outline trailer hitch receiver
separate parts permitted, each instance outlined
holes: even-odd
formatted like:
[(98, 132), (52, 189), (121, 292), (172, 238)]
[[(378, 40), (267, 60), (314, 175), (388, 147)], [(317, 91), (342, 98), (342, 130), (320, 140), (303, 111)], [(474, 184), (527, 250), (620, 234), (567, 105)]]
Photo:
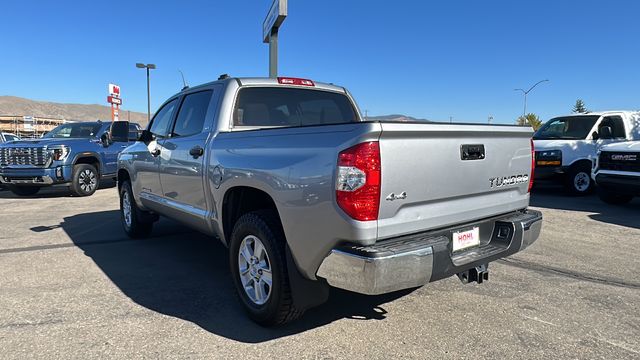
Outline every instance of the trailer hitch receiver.
[(473, 268), (457, 274), (457, 275), (461, 282), (466, 284), (469, 283), (476, 282), (480, 284), (488, 280), (488, 264), (482, 264)]

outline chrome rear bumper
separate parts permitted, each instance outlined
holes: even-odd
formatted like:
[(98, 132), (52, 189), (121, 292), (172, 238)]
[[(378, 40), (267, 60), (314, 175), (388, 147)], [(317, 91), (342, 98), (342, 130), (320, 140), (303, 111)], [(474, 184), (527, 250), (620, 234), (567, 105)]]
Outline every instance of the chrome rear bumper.
[[(539, 211), (527, 210), (468, 224), (463, 224), (451, 228), (380, 241), (374, 245), (364, 246), (348, 244), (332, 250), (322, 263), (317, 272), (317, 276), (324, 279), (332, 286), (360, 293), (372, 295), (386, 293), (419, 286), (460, 273), (475, 267), (513, 254), (531, 245), (539, 236), (542, 223), (542, 215)], [(451, 234), (453, 230), (478, 226), (481, 234), (486, 234), (479, 247), (457, 253), (451, 252)]]

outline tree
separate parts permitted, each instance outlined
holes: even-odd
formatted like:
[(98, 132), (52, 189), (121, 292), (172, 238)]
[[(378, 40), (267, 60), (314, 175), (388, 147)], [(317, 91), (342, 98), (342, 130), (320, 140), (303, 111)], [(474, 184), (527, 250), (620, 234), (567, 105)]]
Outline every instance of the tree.
[(525, 116), (521, 116), (517, 119), (516, 124), (522, 126), (532, 126), (534, 130), (536, 130), (540, 128), (542, 124), (542, 122), (537, 115), (533, 113), (530, 113)]
[(586, 108), (584, 103), (583, 100), (579, 99), (577, 99), (572, 111), (574, 112), (572, 113), (587, 113), (588, 111)]

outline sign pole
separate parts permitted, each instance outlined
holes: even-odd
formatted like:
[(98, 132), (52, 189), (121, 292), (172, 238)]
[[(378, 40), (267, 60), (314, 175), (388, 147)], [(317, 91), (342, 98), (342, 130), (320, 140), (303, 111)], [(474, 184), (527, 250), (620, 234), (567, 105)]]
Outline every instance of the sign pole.
[(264, 21), (263, 22), (263, 43), (269, 43), (269, 78), (275, 78), (278, 76), (278, 33), (279, 29), (287, 15), (288, 12), (287, 7), (287, 0), (274, 0)]
[(278, 29), (274, 29), (271, 33), (269, 37), (269, 78), (276, 78), (278, 74), (277, 70), (278, 66)]

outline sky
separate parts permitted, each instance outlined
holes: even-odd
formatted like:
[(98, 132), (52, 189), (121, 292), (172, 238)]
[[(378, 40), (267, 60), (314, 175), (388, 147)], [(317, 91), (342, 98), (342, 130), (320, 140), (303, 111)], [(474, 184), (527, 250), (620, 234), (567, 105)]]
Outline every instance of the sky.
[[(401, 114), (438, 121), (487, 122), (490, 115), (495, 123), (512, 123), (523, 113), (523, 95), (514, 88), (528, 88), (539, 80), (550, 79), (529, 92), (527, 111), (537, 113), (543, 120), (570, 112), (577, 98), (583, 99), (589, 110), (640, 109), (640, 2), (616, 0), (600, 1), (514, 0), (401, 1), (289, 0), (289, 14), (279, 32), (279, 74), (344, 85), (352, 92), (361, 109), (370, 115)], [(121, 85), (123, 109), (146, 112), (146, 80), (144, 71), (135, 67), (135, 62), (154, 63), (158, 68), (151, 73), (151, 102), (152, 112), (168, 97), (179, 91), (182, 86), (179, 70), (183, 71), (189, 84), (194, 85), (215, 80), (224, 72), (234, 76), (268, 76), (268, 45), (262, 42), (262, 24), (272, 0), (94, 1), (6, 1), (2, 6), (0, 72), (0, 95), (11, 95), (47, 101), (106, 105), (107, 85), (111, 82)]]

